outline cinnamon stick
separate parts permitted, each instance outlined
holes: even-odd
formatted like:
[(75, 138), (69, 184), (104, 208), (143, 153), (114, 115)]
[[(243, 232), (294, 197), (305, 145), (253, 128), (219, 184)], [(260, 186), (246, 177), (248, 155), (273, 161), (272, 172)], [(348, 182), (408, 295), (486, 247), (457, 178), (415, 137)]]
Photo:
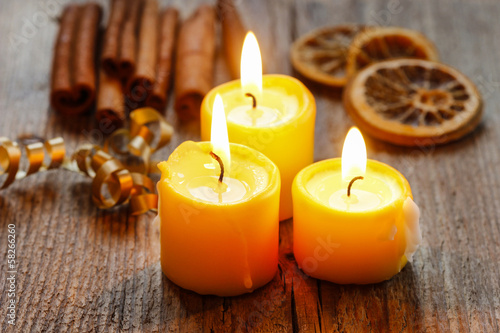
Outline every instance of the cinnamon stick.
[(160, 24), (158, 54), (156, 72), (155, 84), (151, 94), (146, 101), (146, 105), (161, 111), (165, 109), (167, 102), (167, 95), (170, 85), (172, 70), (173, 53), (175, 46), (176, 29), (178, 20), (178, 11), (174, 8), (167, 8), (162, 14), (160, 18)]
[(176, 58), (176, 66), (175, 89), (176, 97), (175, 108), (180, 118), (185, 120), (199, 117), (201, 101), (206, 94), (212, 88), (213, 80), (215, 45), (215, 13), (214, 8), (208, 5), (201, 5), (192, 16), (185, 21), (180, 30)]
[(230, 73), (233, 79), (240, 79), (240, 67), (242, 47), (247, 30), (246, 30), (233, 0), (218, 0), (217, 5), (218, 13), (222, 28), (222, 41), (224, 53)]
[(119, 63), (122, 31), (126, 17), (127, 0), (113, 0), (111, 4), (111, 11), (103, 41), (103, 45), (101, 59), (101, 65), (108, 75), (118, 77), (120, 64)]
[(131, 108), (133, 109), (142, 104), (143, 105), (153, 89), (155, 81), (155, 74), (157, 59), (157, 50), (158, 20), (159, 16), (158, 11), (158, 4), (157, 0), (145, 0), (140, 22), (140, 27), (138, 43), (137, 60), (136, 68), (134, 73), (127, 83), (127, 87), (128, 97), (132, 104)]
[(52, 77), (50, 98), (51, 104), (55, 110), (64, 114), (78, 114), (88, 110), (95, 100), (96, 90), (95, 59), (97, 29), (101, 18), (101, 7), (93, 2), (83, 5), (70, 5), (65, 8), (61, 20), (59, 32), (55, 46), (52, 68)]
[(123, 30), (121, 33), (121, 41), (119, 51), (118, 73), (121, 79), (128, 80), (135, 70), (136, 66), (136, 61), (137, 35), (142, 6), (142, 0), (129, 0), (128, 13), (127, 17), (123, 26)]
[(124, 99), (121, 82), (118, 78), (108, 75), (104, 69), (101, 69), (100, 74), (99, 87), (97, 99), (96, 113), (96, 117), (98, 121), (105, 119), (109, 119), (117, 127), (122, 127), (126, 118), (124, 103)]

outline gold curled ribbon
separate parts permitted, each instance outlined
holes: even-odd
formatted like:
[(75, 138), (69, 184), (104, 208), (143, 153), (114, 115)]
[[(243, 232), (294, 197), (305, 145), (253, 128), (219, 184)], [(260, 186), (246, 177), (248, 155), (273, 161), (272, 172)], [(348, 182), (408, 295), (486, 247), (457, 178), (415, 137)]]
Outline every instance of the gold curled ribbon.
[(44, 145), (47, 152), (50, 157), (50, 160), (45, 169), (53, 169), (57, 168), (63, 164), (66, 154), (64, 141), (62, 137), (57, 137), (46, 141)]
[(0, 137), (0, 167), (1, 165), (0, 175), (7, 174), (6, 178), (0, 188), (1, 189), (7, 188), (11, 184), (13, 183), (16, 177), (19, 167), (21, 155), (21, 151), (16, 142), (12, 142), (8, 139), (4, 137)]
[(84, 145), (77, 150), (71, 157), (71, 159), (76, 165), (77, 170), (92, 178), (96, 177), (95, 176), (95, 172), (91, 166), (92, 157), (100, 148), (99, 146), (89, 145)]
[(130, 115), (131, 124), (130, 125), (130, 131), (133, 137), (141, 135), (141, 131), (142, 127), (147, 125), (158, 124), (159, 128), (159, 134), (157, 144), (151, 147), (153, 153), (154, 152), (169, 143), (174, 131), (173, 127), (154, 109), (149, 107), (140, 109), (144, 112), (136, 113), (132, 112)]
[[(48, 140), (43, 143), (39, 141), (23, 145), (25, 152), (24, 156), (18, 143), (0, 136), (0, 176), (4, 176), (3, 184), (0, 177), (0, 189), (6, 188), (17, 179), (21, 179), (38, 172), (59, 168), (82, 173), (92, 179), (92, 198), (97, 207), (105, 210), (129, 202), (132, 215), (139, 215), (157, 209), (158, 197), (155, 193), (154, 183), (146, 174), (154, 172), (154, 164), (150, 160), (151, 154), (166, 145), (170, 140), (174, 130), (159, 113), (151, 108), (141, 108), (130, 113), (130, 128), (117, 130), (111, 134), (102, 147), (94, 145), (84, 145), (80, 147), (67, 159), (63, 137), (59, 137)], [(138, 158), (141, 162), (128, 163), (126, 158), (132, 156)], [(27, 163), (21, 163), (25, 155)], [(20, 165), (27, 165), (21, 170)]]
[(130, 199), (130, 204), (132, 215), (137, 215), (142, 214), (146, 212), (151, 209), (156, 210), (158, 205), (158, 196), (154, 192), (155, 188), (154, 183), (151, 179), (142, 174), (136, 173), (132, 173), (132, 177), (134, 185), (133, 190), (132, 188), (133, 193)]
[(44, 145), (40, 142), (36, 142), (38, 143), (33, 143), (26, 146), (25, 148), (27, 156), (29, 162), (29, 166), (26, 172), (26, 176), (37, 172), (42, 167), (44, 159)]
[[(105, 160), (98, 160), (103, 163), (98, 166), (95, 178), (93, 179), (92, 186), (93, 200), (99, 208), (110, 208), (124, 202), (129, 198), (133, 183), (130, 173), (120, 162), (108, 155), (109, 159)], [(105, 186), (107, 186), (108, 196), (102, 193), (106, 190)], [(95, 156), (101, 154), (107, 154), (100, 151)]]

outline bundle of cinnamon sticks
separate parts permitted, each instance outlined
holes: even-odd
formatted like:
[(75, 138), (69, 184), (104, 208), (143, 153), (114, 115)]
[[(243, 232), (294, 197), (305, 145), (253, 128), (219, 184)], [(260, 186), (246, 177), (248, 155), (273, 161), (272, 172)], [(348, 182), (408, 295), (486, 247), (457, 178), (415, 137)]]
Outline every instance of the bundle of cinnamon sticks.
[(127, 112), (143, 106), (150, 106), (162, 112), (167, 104), (168, 93), (173, 75), (175, 52), (175, 101), (174, 106), (180, 119), (199, 118), (199, 107), (204, 96), (212, 88), (216, 39), (215, 28), (217, 12), (221, 20), (225, 52), (232, 76), (239, 77), (239, 61), (245, 30), (232, 0), (219, 0), (217, 10), (210, 5), (201, 5), (180, 27), (178, 42), (176, 38), (179, 15), (175, 8), (160, 10), (157, 0), (112, 0), (110, 4), (110, 15), (102, 40), (102, 52), (100, 58), (96, 56), (101, 7), (93, 3), (67, 6), (62, 14), (60, 29), (55, 47), (52, 76), (51, 103), (54, 109), (64, 114), (78, 114), (89, 110), (95, 101), (97, 120), (108, 119), (120, 127), (125, 122)]
[(70, 5), (66, 7), (62, 15), (59, 34), (56, 43), (54, 55), (50, 99), (53, 108), (64, 114), (79, 114), (89, 109), (94, 102), (96, 93), (96, 84), (95, 65), (94, 61), (96, 48), (96, 38), (101, 15), (101, 7), (94, 3), (89, 3), (85, 5)]
[[(112, 120), (116, 123), (123, 123), (126, 117), (126, 109), (133, 110), (142, 106), (151, 106), (161, 111), (165, 108), (167, 101), (167, 94), (169, 87), (178, 16), (177, 10), (173, 8), (166, 8), (161, 14), (157, 0), (114, 0), (111, 4), (111, 12), (107, 28), (104, 36), (101, 60), (100, 88), (96, 114), (97, 119), (107, 118)], [(121, 103), (112, 102), (121, 100)]]

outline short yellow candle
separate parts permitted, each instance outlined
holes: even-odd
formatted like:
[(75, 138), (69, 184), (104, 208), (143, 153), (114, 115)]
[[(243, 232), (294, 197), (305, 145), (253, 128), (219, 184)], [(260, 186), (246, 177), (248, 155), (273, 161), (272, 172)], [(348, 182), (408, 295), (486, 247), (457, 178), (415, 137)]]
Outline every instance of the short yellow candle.
[(294, 254), (299, 267), (307, 274), (316, 278), (342, 284), (363, 284), (380, 282), (389, 279), (400, 271), (411, 258), (421, 241), (419, 222), (419, 209), (413, 201), (409, 184), (402, 174), (390, 166), (374, 160), (366, 160), (366, 149), (360, 132), (354, 128), (349, 133), (345, 141), (342, 157), (318, 162), (302, 170), (297, 176), (293, 185), (294, 227)]
[[(215, 129), (211, 142), (184, 142), (172, 153), (167, 161), (159, 164), (162, 176), (158, 184), (161, 243), (161, 263), (164, 274), (177, 285), (201, 294), (213, 294), (221, 296), (231, 296), (250, 292), (270, 281), (276, 273), (278, 263), (279, 219), (278, 220), (280, 181), (278, 168), (263, 154), (253, 149), (237, 144), (228, 144), (226, 128)], [(224, 110), (219, 96), (217, 110), (218, 117), (214, 116), (214, 125), (218, 122), (224, 126)], [(224, 173), (221, 180), (221, 165), (215, 157), (219, 158), (224, 168)]]
[(314, 131), (316, 107), (313, 95), (301, 82), (294, 78), (283, 75), (262, 75), (262, 66), (260, 52), (254, 34), (248, 34), (243, 47), (241, 71), (241, 80), (232, 81), (215, 88), (206, 95), (201, 108), (201, 140), (209, 140), (211, 135), (212, 107), (216, 95), (221, 94), (226, 112), (229, 138), (230, 142), (243, 144), (262, 152), (274, 162), (280, 170), (282, 183), (280, 209), (280, 221), (292, 217), (292, 207), (291, 188), (294, 177), (303, 168), (313, 162), (314, 146)]

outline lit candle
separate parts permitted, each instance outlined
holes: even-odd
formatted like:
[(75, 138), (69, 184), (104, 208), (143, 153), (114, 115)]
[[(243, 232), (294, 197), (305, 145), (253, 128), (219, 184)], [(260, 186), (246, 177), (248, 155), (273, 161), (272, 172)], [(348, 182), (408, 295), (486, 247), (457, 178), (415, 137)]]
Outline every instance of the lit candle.
[(270, 281), (276, 273), (278, 263), (279, 219), (278, 220), (280, 180), (278, 168), (263, 154), (251, 148), (237, 144), (229, 144), (222, 101), (218, 95), (215, 101), (211, 142), (184, 142), (171, 154), (168, 161), (158, 164), (163, 176), (158, 184), (161, 243), (161, 263), (164, 274), (177, 285), (201, 294), (213, 294), (221, 296), (233, 296), (253, 291)]
[(201, 111), (201, 140), (208, 140), (211, 134), (212, 112), (212, 106), (217, 94), (221, 95), (225, 106), (229, 138), (230, 142), (240, 143), (249, 146), (262, 152), (274, 162), (280, 170), (282, 187), (280, 197), (280, 221), (292, 217), (292, 209), (291, 186), (295, 175), (303, 168), (313, 162), (314, 144), (315, 102), (312, 94), (301, 82), (294, 78), (283, 75), (262, 75), (262, 64), (260, 52), (254, 33), (248, 33), (243, 46), (241, 64), (241, 80), (232, 81), (217, 87), (207, 94), (202, 104)]
[(419, 209), (413, 201), (410, 185), (402, 174), (386, 164), (366, 158), (366, 150), (362, 136), (356, 127), (347, 134), (341, 158), (327, 160), (315, 163), (304, 169), (296, 176), (293, 186), (294, 224), (294, 254), (299, 267), (307, 274), (313, 277), (337, 283), (346, 284), (352, 283), (359, 284), (375, 283), (389, 279), (400, 271), (412, 257), (421, 241), (421, 235), (419, 225)]

